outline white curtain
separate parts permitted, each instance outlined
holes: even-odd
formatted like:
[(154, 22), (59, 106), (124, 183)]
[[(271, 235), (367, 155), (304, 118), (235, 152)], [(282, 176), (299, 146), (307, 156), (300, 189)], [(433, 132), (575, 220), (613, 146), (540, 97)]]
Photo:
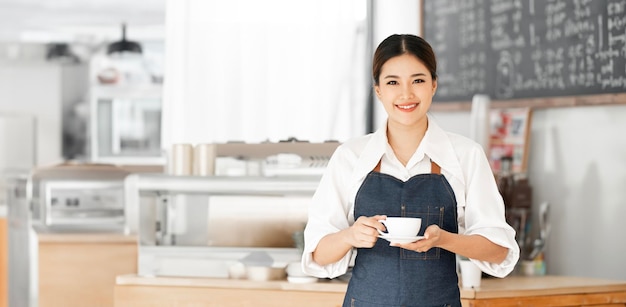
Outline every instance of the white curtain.
[(167, 0), (165, 65), (163, 113), (163, 144), (165, 148), (174, 143), (201, 143), (235, 141), (255, 142), (284, 140), (290, 137), (317, 142), (331, 139), (341, 141), (365, 132), (366, 105), (369, 82), (369, 68), (370, 56), (367, 52), (366, 0), (298, 0), (241, 0), (217, 1), (195, 0)]

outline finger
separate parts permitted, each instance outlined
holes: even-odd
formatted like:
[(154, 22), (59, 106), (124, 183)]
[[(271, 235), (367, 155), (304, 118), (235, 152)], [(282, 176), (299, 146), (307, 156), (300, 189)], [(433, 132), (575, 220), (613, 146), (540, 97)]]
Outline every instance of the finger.
[(378, 226), (385, 226), (381, 224), (383, 223), (378, 222), (381, 220), (385, 220), (387, 216), (383, 215), (376, 215), (369, 218), (363, 219), (362, 223), (368, 226), (378, 228)]
[(373, 242), (375, 242), (378, 236), (378, 231), (377, 233), (376, 229), (369, 227), (363, 227), (363, 228), (360, 232), (360, 236), (362, 240), (367, 240)]
[(378, 221), (386, 219), (386, 216), (382, 215), (377, 215), (369, 218), (362, 218), (364, 219), (359, 218), (360, 224), (368, 227), (374, 231), (374, 232), (378, 232), (375, 230), (379, 230), (382, 231), (386, 230), (385, 226), (381, 223)]
[(427, 227), (425, 231), (424, 232), (424, 239), (429, 239), (431, 235), (432, 229), (431, 227)]
[(425, 252), (429, 250), (430, 248), (430, 246), (429, 245), (424, 243), (422, 239), (421, 241), (419, 241), (412, 243), (408, 249), (418, 252)]
[(354, 233), (358, 240), (366, 240), (369, 242), (373, 242), (375, 243), (377, 238), (379, 234), (376, 228), (368, 226), (364, 224), (359, 224), (355, 229)]
[(358, 241), (360, 246), (358, 247), (373, 247), (375, 244), (377, 240), (377, 237), (369, 236), (363, 236), (358, 239)]
[(440, 229), (438, 226), (433, 224), (433, 225), (428, 226), (425, 231), (424, 236), (425, 239), (434, 238), (435, 238), (438, 236)]

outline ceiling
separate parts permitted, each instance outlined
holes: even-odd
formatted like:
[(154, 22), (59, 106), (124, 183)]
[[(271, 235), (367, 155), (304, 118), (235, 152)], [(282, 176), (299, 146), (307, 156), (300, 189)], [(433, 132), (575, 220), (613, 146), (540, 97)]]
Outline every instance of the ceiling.
[(76, 41), (91, 42), (117, 40), (121, 38), (121, 23), (127, 23), (127, 38), (135, 40), (147, 40), (163, 38), (164, 34), (165, 12), (165, 0), (21, 0), (0, 0), (0, 42), (65, 42)]

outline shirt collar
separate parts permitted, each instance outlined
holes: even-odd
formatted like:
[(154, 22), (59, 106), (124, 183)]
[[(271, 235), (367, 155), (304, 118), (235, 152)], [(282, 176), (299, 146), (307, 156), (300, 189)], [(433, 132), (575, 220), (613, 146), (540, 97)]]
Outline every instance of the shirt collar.
[(384, 154), (387, 146), (386, 127), (386, 123), (375, 132), (369, 135), (370, 137), (360, 155), (352, 176), (352, 182), (359, 182), (370, 172), (374, 169)]
[[(464, 179), (460, 164), (454, 148), (448, 135), (435, 121), (432, 116), (428, 115), (428, 128), (422, 141), (417, 149), (415, 157), (420, 162), (425, 154), (433, 161), (450, 174), (464, 184)], [(363, 178), (376, 167), (381, 158), (385, 153), (388, 146), (386, 131), (387, 126), (385, 122), (376, 132), (372, 133), (370, 138), (363, 150), (353, 174), (353, 179), (358, 181)]]
[(418, 151), (422, 150), (424, 154), (428, 156), (433, 161), (439, 165), (442, 169), (450, 173), (454, 177), (464, 184), (464, 177), (456, 151), (449, 137), (448, 133), (441, 128), (429, 114), (428, 119), (428, 128), (424, 137), (418, 149)]

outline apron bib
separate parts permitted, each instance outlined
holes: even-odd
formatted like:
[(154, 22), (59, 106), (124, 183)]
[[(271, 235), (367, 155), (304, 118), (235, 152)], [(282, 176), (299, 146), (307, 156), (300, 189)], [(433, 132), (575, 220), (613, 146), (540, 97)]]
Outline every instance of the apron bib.
[[(354, 266), (344, 301), (343, 306), (367, 307), (374, 306), (452, 306), (461, 307), (455, 254), (441, 248), (432, 248), (424, 254), (390, 246), (386, 240), (378, 239), (373, 248), (358, 248)], [(428, 226), (434, 224), (449, 232), (458, 233), (456, 202), (453, 191), (445, 177), (440, 174), (440, 167), (431, 161), (431, 173), (415, 175), (405, 182), (379, 171), (380, 163), (367, 175), (356, 196), (355, 202), (354, 217), (380, 215), (408, 217), (417, 217), (423, 219), (419, 235), (423, 235)]]

